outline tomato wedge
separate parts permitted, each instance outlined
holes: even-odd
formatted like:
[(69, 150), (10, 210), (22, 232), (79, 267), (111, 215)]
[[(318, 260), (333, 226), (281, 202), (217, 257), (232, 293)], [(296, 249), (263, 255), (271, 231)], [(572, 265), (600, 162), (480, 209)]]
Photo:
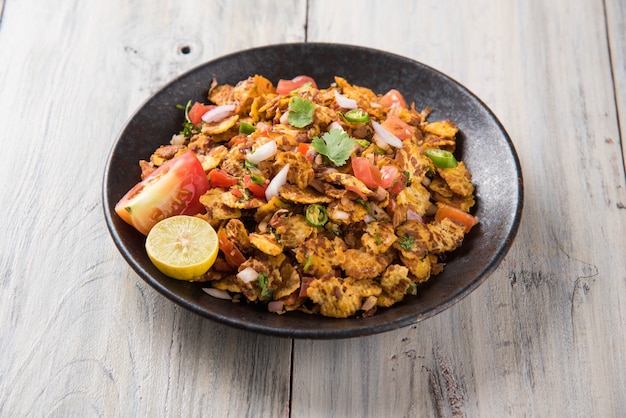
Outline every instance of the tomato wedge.
[(455, 222), (465, 226), (465, 233), (468, 233), (474, 225), (478, 224), (478, 218), (470, 214), (452, 206), (444, 204), (439, 206), (439, 207), (435, 215), (435, 220), (440, 220), (445, 218), (449, 218)]
[(412, 127), (397, 116), (395, 115), (390, 115), (381, 125), (388, 131), (401, 140), (405, 140), (413, 136), (413, 127)]
[(235, 245), (228, 237), (225, 228), (219, 229), (217, 234), (218, 236), (219, 248), (223, 253), (227, 262), (233, 266), (237, 267), (247, 260), (246, 259), (239, 249)]
[(188, 117), (192, 124), (199, 125), (202, 120), (202, 117), (206, 112), (215, 107), (214, 105), (207, 105), (197, 102), (195, 102), (190, 109), (188, 113)]
[(281, 95), (285, 95), (298, 88), (310, 82), (313, 88), (317, 88), (317, 85), (314, 79), (305, 75), (301, 75), (296, 77), (291, 80), (280, 79), (277, 84), (276, 89), (277, 94)]
[(379, 102), (383, 106), (389, 108), (400, 106), (404, 108), (408, 108), (406, 101), (402, 95), (399, 91), (395, 89), (391, 89), (383, 96)]
[(166, 162), (127, 192), (115, 206), (115, 211), (123, 220), (137, 229), (142, 234), (146, 235), (157, 222), (165, 218), (176, 215), (193, 215), (205, 212), (204, 206), (199, 202), (199, 198), (209, 189), (209, 183), (200, 162), (192, 151), (189, 151)]

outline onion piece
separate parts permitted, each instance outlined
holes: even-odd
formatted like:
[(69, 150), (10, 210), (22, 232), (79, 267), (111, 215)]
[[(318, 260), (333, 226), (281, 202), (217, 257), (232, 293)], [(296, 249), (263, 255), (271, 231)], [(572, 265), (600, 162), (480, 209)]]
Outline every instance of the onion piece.
[(278, 313), (282, 313), (284, 309), (284, 303), (281, 301), (272, 301), (268, 303), (268, 310), (269, 312)]
[(334, 121), (328, 126), (328, 130), (329, 132), (334, 129), (337, 129), (343, 132), (345, 132), (343, 126), (336, 121)]
[(257, 164), (275, 155), (277, 151), (277, 145), (275, 140), (272, 140), (260, 146), (251, 152), (247, 153), (246, 158), (251, 163)]
[(415, 212), (413, 210), (409, 209), (407, 212), (407, 220), (416, 220), (422, 223), (424, 223), (423, 218)]
[(350, 216), (349, 213), (341, 210), (336, 210), (332, 212), (332, 214), (331, 219), (336, 220), (345, 220), (349, 219)]
[(279, 195), (278, 191), (287, 181), (287, 175), (291, 164), (286, 164), (274, 177), (270, 182), (267, 187), (265, 193), (266, 200), (269, 201), (274, 197), (276, 197)]
[(242, 280), (246, 284), (251, 282), (257, 280), (258, 276), (258, 272), (251, 267), (247, 267), (236, 274), (237, 277)]
[(213, 288), (203, 288), (202, 290), (209, 295), (218, 299), (228, 300), (232, 300), (231, 296), (230, 295), (227, 291), (221, 289)]
[(236, 107), (234, 104), (229, 104), (225, 105), (217, 106), (211, 109), (202, 115), (201, 119), (205, 122), (209, 123), (219, 121), (230, 115), (234, 111)]
[(180, 134), (176, 134), (174, 135), (173, 135), (170, 141), (170, 144), (173, 145), (184, 145), (186, 138), (184, 135)]
[(371, 121), (372, 125), (376, 133), (383, 142), (394, 147), (398, 148), (402, 148), (402, 141), (375, 121)]
[(282, 114), (279, 120), (280, 123), (283, 124), (288, 124), (289, 112), (290, 111), (286, 111), (286, 112)]
[(358, 105), (356, 101), (357, 100), (351, 99), (343, 95), (336, 90), (334, 90), (335, 99), (337, 103), (341, 108), (348, 109), (355, 109), (359, 106)]

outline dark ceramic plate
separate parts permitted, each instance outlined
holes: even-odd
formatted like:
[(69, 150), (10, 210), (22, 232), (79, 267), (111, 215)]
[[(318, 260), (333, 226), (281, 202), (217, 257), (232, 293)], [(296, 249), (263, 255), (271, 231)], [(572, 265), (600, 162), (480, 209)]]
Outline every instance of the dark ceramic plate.
[[(484, 103), (465, 88), (445, 75), (423, 64), (394, 54), (361, 47), (333, 44), (305, 43), (279, 45), (256, 48), (221, 57), (198, 67), (172, 81), (146, 102), (129, 121), (113, 147), (106, 166), (103, 188), (104, 212), (112, 238), (123, 256), (133, 269), (156, 290), (178, 304), (204, 317), (232, 326), (261, 333), (286, 337), (320, 339), (342, 338), (369, 335), (407, 326), (437, 314), (456, 303), (480, 285), (498, 265), (510, 247), (521, 217), (523, 188), (519, 162), (512, 143), (504, 128)], [(204, 101), (212, 78), (221, 83), (234, 84), (254, 74), (262, 75), (275, 82), (302, 74), (311, 75), (321, 88), (329, 86), (336, 74), (352, 83), (368, 87), (381, 94), (394, 87), (402, 92), (409, 103), (414, 101), (418, 110), (429, 105), (433, 110), (428, 120), (450, 119), (460, 127), (459, 145), (456, 153), (466, 164), (473, 175), (478, 200), (473, 212), (480, 220), (480, 224), (472, 229), (461, 248), (449, 256), (444, 272), (418, 288), (418, 294), (388, 309), (380, 309), (373, 317), (357, 319), (334, 319), (294, 312), (278, 316), (255, 306), (216, 299), (204, 293), (201, 284), (182, 282), (164, 276), (150, 262), (144, 249), (144, 237), (115, 215), (114, 204), (140, 179), (139, 160), (148, 158), (159, 145), (168, 143), (173, 133), (180, 131), (183, 115), (175, 106), (191, 100)]]

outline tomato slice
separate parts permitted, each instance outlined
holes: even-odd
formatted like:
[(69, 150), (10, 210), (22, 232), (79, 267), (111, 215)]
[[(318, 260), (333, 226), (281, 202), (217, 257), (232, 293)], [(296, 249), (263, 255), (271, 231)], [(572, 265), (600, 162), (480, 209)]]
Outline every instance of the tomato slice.
[(307, 83), (311, 83), (313, 88), (317, 88), (317, 85), (314, 79), (305, 75), (301, 75), (296, 77), (291, 80), (280, 79), (277, 84), (276, 90), (277, 94), (281, 95), (285, 95), (296, 89), (301, 87)]
[(369, 160), (365, 157), (359, 157), (351, 156), (352, 169), (356, 178), (363, 182), (367, 187), (371, 189), (375, 188), (380, 185), (381, 179), (381, 173), (377, 166), (371, 164)]
[(389, 108), (400, 106), (404, 108), (408, 108), (406, 101), (402, 95), (399, 91), (395, 89), (391, 89), (383, 96), (379, 102), (383, 106)]
[(193, 215), (205, 212), (204, 206), (199, 202), (199, 198), (209, 189), (209, 183), (200, 162), (192, 151), (189, 151), (166, 162), (127, 192), (115, 206), (115, 211), (123, 220), (137, 229), (142, 234), (146, 235), (157, 222), (165, 218), (176, 215)]
[(225, 171), (221, 169), (214, 169), (208, 172), (208, 180), (211, 187), (219, 187), (228, 188), (238, 183), (238, 179), (230, 175)]
[(445, 218), (449, 218), (455, 222), (465, 226), (465, 233), (468, 233), (474, 225), (478, 224), (478, 218), (470, 214), (452, 206), (444, 204), (439, 206), (439, 207), (435, 215), (435, 220), (440, 220)]
[(199, 125), (202, 120), (202, 117), (206, 112), (215, 107), (214, 105), (207, 105), (197, 102), (195, 102), (190, 109), (188, 113), (188, 117), (192, 124)]
[(237, 267), (247, 260), (246, 259), (241, 252), (229, 238), (225, 229), (223, 228), (218, 230), (218, 238), (219, 248), (223, 253), (227, 262), (233, 266)]
[(412, 127), (397, 116), (395, 115), (390, 115), (381, 125), (388, 131), (401, 140), (405, 140), (413, 136), (413, 127)]

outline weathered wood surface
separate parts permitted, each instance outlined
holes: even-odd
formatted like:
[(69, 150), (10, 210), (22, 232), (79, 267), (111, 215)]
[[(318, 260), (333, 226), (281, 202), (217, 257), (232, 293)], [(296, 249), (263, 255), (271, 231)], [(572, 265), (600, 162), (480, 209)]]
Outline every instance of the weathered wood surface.
[[(626, 91), (626, 6), (619, 0), (501, 2), (496, 0), (472, 2), (439, 1), (347, 2), (311, 0), (307, 2), (246, 1), (110, 1), (102, 2), (7, 0), (0, 25), (0, 132), (2, 136), (0, 242), (0, 416), (429, 416), (623, 416), (626, 405), (626, 183), (624, 171)], [(141, 281), (124, 262), (109, 238), (102, 214), (100, 192), (105, 159), (124, 122), (147, 97), (172, 78), (195, 65), (224, 54), (259, 45), (307, 40), (356, 44), (387, 50), (422, 61), (450, 75), (482, 98), (506, 126), (519, 154), (525, 181), (524, 214), (516, 242), (498, 270), (475, 292), (442, 314), (406, 328), (376, 336), (336, 341), (285, 340), (253, 334), (206, 321), (172, 304)]]

